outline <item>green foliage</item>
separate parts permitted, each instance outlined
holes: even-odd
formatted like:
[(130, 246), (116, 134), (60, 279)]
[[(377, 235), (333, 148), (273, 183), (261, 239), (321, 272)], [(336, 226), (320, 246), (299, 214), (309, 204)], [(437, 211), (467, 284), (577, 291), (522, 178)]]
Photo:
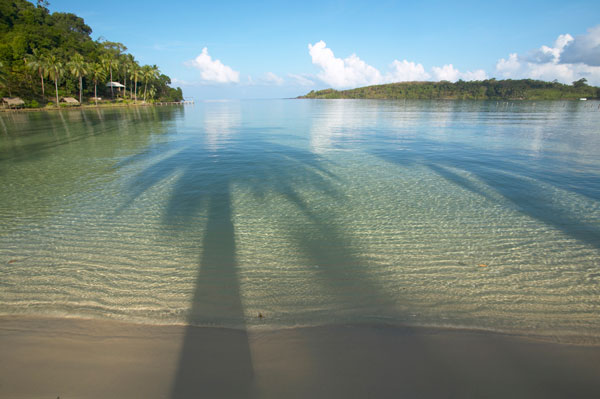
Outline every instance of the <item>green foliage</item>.
[(162, 101), (169, 102), (178, 102), (183, 101), (183, 94), (181, 88), (173, 88), (166, 86), (167, 91), (160, 95), (159, 96)]
[[(27, 0), (0, 0), (0, 96), (8, 95), (21, 97), (25, 100), (34, 99), (43, 105), (53, 97), (55, 102), (59, 92), (63, 95), (85, 97), (92, 97), (96, 91), (99, 97), (109, 98), (112, 91), (116, 97), (133, 98), (131, 79), (132, 70), (141, 68), (130, 54), (124, 53), (127, 49), (124, 44), (103, 40), (93, 41), (90, 36), (92, 30), (83, 19), (72, 13), (49, 12), (47, 1), (37, 0), (37, 6)], [(138, 74), (138, 78), (143, 83), (147, 98), (164, 101), (171, 96), (173, 89), (168, 86), (170, 78), (161, 79), (157, 67), (153, 75), (143, 78)], [(112, 90), (105, 86), (108, 79), (126, 84), (127, 91)], [(94, 68), (93, 64), (100, 64), (104, 66), (106, 73), (92, 73)]]
[(313, 91), (299, 98), (339, 99), (341, 98), (354, 99), (450, 99), (481, 100), (485, 99), (496, 100), (544, 100), (590, 98), (596, 98), (600, 96), (600, 88), (587, 86), (585, 78), (568, 85), (555, 82), (548, 82), (528, 79), (518, 80), (500, 80), (492, 79), (481, 81), (473, 81), (467, 82), (460, 80), (455, 83), (446, 81), (434, 82), (406, 82), (372, 86), (340, 91), (332, 89)]
[(579, 80), (573, 82), (573, 86), (579, 88), (587, 86), (587, 79), (585, 78), (583, 78)]

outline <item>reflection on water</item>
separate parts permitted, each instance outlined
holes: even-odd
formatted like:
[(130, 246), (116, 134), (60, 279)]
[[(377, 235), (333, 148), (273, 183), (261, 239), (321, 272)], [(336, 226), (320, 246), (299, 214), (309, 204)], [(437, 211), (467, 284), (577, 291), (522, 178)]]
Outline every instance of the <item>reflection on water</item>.
[(205, 110), (204, 119), (204, 128), (207, 148), (209, 151), (216, 152), (224, 150), (235, 129), (239, 130), (240, 126), (240, 120), (239, 103), (227, 103), (227, 108), (226, 112), (217, 112), (207, 109)]
[[(600, 111), (574, 102), (362, 101), (279, 101), (201, 103), (189, 108), (153, 107), (0, 114), (0, 229), (0, 313), (62, 314), (126, 319), (152, 323), (182, 323), (260, 328), (343, 322), (374, 322), (460, 326), (565, 336), (598, 336), (600, 301), (600, 161), (598, 157)], [(181, 358), (181, 380), (193, 359)]]

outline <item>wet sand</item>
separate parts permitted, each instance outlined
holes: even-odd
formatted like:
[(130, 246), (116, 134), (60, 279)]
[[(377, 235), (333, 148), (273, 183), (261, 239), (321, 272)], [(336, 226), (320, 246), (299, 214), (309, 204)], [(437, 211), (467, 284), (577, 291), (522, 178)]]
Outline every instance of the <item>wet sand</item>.
[(550, 343), (519, 336), (463, 330), (394, 327), (369, 325), (316, 327), (274, 330), (239, 330), (177, 326), (156, 326), (92, 320), (6, 316), (0, 318), (0, 398), (181, 398), (185, 397), (328, 398), (600, 398), (600, 346)]

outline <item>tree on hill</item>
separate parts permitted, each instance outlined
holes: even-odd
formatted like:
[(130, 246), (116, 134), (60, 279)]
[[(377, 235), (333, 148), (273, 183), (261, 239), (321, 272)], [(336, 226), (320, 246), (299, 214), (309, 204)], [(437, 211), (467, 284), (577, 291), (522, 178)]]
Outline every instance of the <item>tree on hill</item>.
[[(79, 92), (81, 101), (87, 95), (96, 97), (112, 90), (96, 81), (94, 88), (84, 86), (85, 68), (78, 67), (79, 72), (72, 72), (72, 54), (79, 54), (87, 64), (104, 62), (110, 81), (122, 80), (126, 86), (131, 86), (130, 80), (134, 80), (132, 69), (134, 64), (139, 68), (131, 55), (126, 53), (127, 47), (120, 43), (103, 40), (93, 40), (90, 36), (92, 30), (83, 19), (72, 13), (49, 12), (47, 1), (41, 0), (37, 4), (24, 0), (0, 0), (0, 62), (3, 66), (0, 71), (3, 82), (0, 86), (0, 95), (15, 95), (25, 98), (37, 98), (42, 104), (46, 102), (45, 93), (45, 85), (48, 77), (54, 81), (55, 92), (62, 91), (69, 93)], [(168, 87), (170, 79), (153, 78), (145, 83), (146, 97), (153, 97), (148, 95), (148, 89), (152, 86), (159, 98), (177, 98), (181, 101), (181, 91)], [(47, 64), (50, 53), (53, 58), (52, 65), (65, 69), (69, 72), (53, 70)], [(130, 89), (131, 98), (136, 97), (135, 90)], [(142, 77), (138, 72), (137, 81)], [(39, 83), (35, 85), (34, 78)]]
[(82, 93), (83, 89), (82, 80), (84, 76), (88, 74), (88, 65), (80, 54), (75, 54), (67, 65), (70, 72), (74, 77), (78, 78), (79, 82), (79, 99), (80, 105), (82, 102)]
[(41, 87), (42, 97), (45, 97), (44, 78), (48, 74), (47, 61), (45, 55), (41, 54), (37, 49), (33, 49), (31, 54), (26, 54), (25, 59), (26, 64), (29, 69), (37, 73), (41, 80)]
[(92, 79), (94, 83), (94, 97), (95, 103), (97, 106), (97, 88), (98, 82), (103, 81), (106, 79), (106, 74), (104, 68), (98, 63), (92, 63), (89, 68), (89, 72)]
[(159, 75), (160, 70), (159, 72), (157, 65), (151, 66), (145, 65), (142, 69), (141, 75), (143, 80), (144, 80), (144, 100), (145, 102), (147, 98), (146, 93), (147, 95), (147, 90), (148, 82), (150, 82), (157, 78)]
[(54, 54), (50, 54), (47, 58), (47, 63), (49, 76), (54, 80), (55, 85), (56, 101), (56, 105), (59, 106), (58, 85), (58, 81), (64, 72), (63, 62)]
[(0, 87), (4, 87), (5, 83), (6, 83), (6, 74), (4, 70), (4, 65), (0, 60)]
[(137, 102), (137, 82), (141, 75), (141, 70), (138, 65), (135, 63), (133, 64), (132, 65), (132, 69), (131, 74), (132, 72), (132, 77), (134, 80), (134, 102)]

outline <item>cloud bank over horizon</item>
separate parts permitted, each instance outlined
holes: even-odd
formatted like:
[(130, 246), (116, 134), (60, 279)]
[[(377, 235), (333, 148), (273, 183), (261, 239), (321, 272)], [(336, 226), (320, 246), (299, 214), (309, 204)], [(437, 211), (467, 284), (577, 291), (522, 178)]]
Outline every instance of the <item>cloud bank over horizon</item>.
[(499, 79), (537, 79), (547, 81), (555, 80), (567, 84), (585, 77), (590, 85), (600, 85), (600, 25), (587, 29), (586, 33), (574, 36), (568, 33), (560, 34), (551, 45), (542, 45), (538, 48), (522, 53), (511, 53), (505, 58), (498, 58), (493, 71), (489, 73), (482, 69), (461, 71), (451, 63), (426, 69), (423, 64), (405, 59), (394, 59), (384, 72), (369, 64), (355, 53), (345, 58), (336, 56), (323, 40), (308, 45), (308, 50), (312, 63), (317, 69), (316, 73), (301, 72), (277, 74), (269, 71), (255, 77), (246, 74), (241, 80), (240, 73), (217, 59), (213, 59), (209, 54), (206, 46), (196, 58), (185, 62), (185, 65), (200, 71), (200, 79), (196, 81), (186, 81), (173, 78), (173, 82), (187, 86), (197, 86), (231, 84), (250, 86), (300, 88), (315, 88), (324, 84), (331, 88), (342, 89), (397, 82), (416, 81), (466, 81), (483, 80), (495, 77)]
[(312, 59), (312, 63), (321, 69), (317, 75), (318, 79), (334, 88), (345, 88), (406, 81), (422, 81), (434, 79), (439, 80), (446, 80), (454, 82), (460, 79), (465, 80), (480, 80), (487, 79), (487, 73), (483, 70), (461, 72), (451, 64), (431, 68), (431, 74), (426, 71), (423, 65), (406, 60), (394, 60), (391, 65), (390, 71), (384, 74), (374, 67), (369, 65), (354, 54), (344, 59), (336, 57), (331, 49), (322, 40), (316, 43), (308, 45), (309, 53)]
[(558, 36), (552, 47), (544, 45), (525, 54), (510, 53), (507, 59), (501, 58), (496, 65), (496, 71), (500, 77), (505, 78), (518, 79), (527, 78), (551, 81), (556, 80), (562, 83), (569, 83), (584, 78), (592, 85), (600, 85), (600, 25), (588, 29), (586, 34), (574, 37), (567, 33)]
[[(543, 45), (524, 54), (511, 53), (508, 57), (497, 59), (495, 71), (495, 77), (509, 79), (536, 79), (550, 81), (556, 80), (566, 84), (584, 78), (592, 85), (600, 85), (600, 25), (588, 29), (587, 33), (573, 37), (568, 33), (559, 35), (552, 46)], [(308, 46), (313, 65), (319, 68), (316, 78), (331, 87), (338, 89), (407, 81), (439, 81), (444, 80), (454, 82), (461, 80), (467, 81), (484, 80), (490, 78), (484, 69), (462, 72), (451, 64), (431, 67), (428, 72), (422, 64), (404, 59), (400, 61), (396, 59), (392, 62), (388, 71), (383, 73), (354, 54), (346, 58), (336, 57), (324, 40)]]

